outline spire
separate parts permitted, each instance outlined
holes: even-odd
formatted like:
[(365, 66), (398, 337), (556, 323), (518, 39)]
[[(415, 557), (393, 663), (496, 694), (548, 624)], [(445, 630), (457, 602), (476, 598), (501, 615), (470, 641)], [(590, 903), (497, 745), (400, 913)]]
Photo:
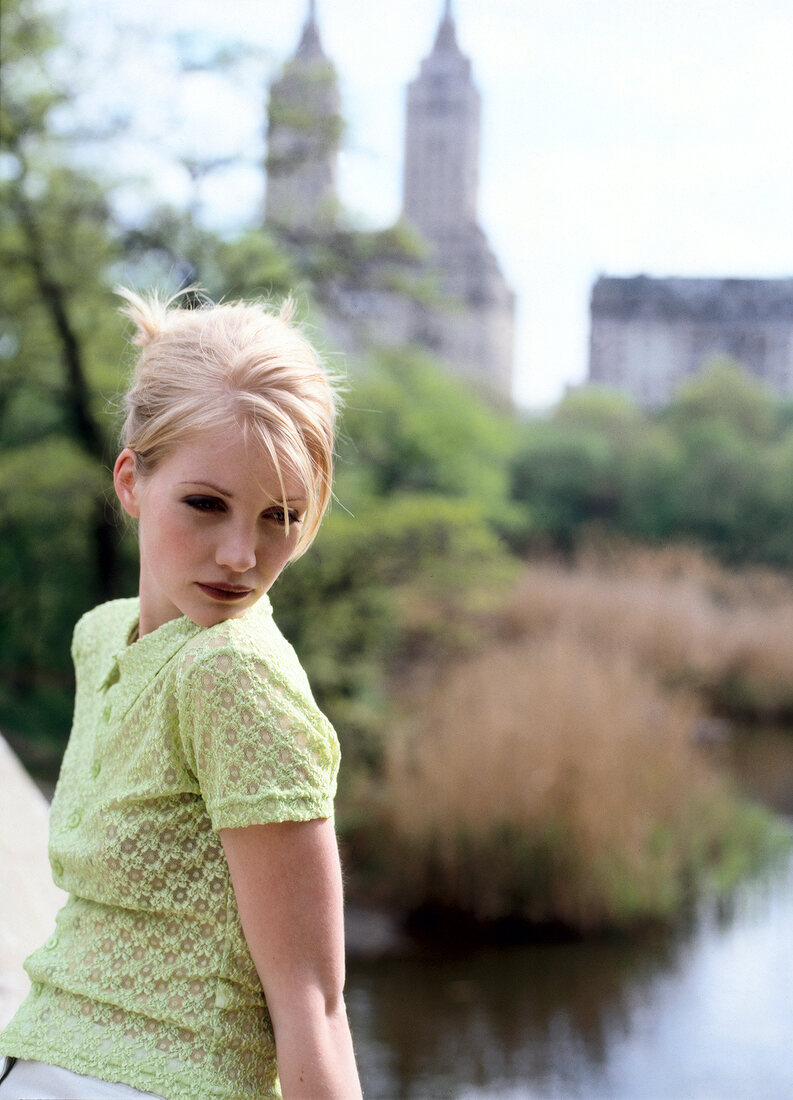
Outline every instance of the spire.
[(456, 31), (451, 8), (451, 0), (444, 0), (444, 7), (434, 46), (434, 53), (447, 52), (461, 53), (456, 38)]
[(445, 0), (433, 50), (421, 63), (419, 75), (408, 87), (403, 194), (403, 212), (406, 220), (428, 240), (435, 240), (462, 225), (476, 225), (480, 106), (479, 95), (472, 78), (470, 62), (458, 47), (450, 0)]
[(325, 60), (325, 56), (320, 39), (316, 19), (316, 5), (315, 0), (309, 0), (308, 10), (301, 37), (295, 56), (302, 59), (312, 61)]
[(334, 66), (323, 50), (317, 26), (315, 0), (309, 0), (297, 52), (285, 64), (283, 75), (271, 85), (268, 112), (267, 189), (265, 199), (265, 219), (273, 224), (297, 231), (332, 221), (336, 206), (336, 184), (339, 141), (341, 126), (339, 91)]

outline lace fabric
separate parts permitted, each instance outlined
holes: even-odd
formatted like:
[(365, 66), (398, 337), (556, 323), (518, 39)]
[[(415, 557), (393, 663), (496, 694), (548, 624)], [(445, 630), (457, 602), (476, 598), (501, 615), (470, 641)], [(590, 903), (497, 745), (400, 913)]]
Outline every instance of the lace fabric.
[(334, 731), (315, 704), (304, 672), (274, 623), (266, 597), (244, 616), (205, 630), (185, 619), (174, 620), (127, 647), (137, 619), (137, 601), (113, 601), (84, 616), (76, 628), (73, 649), (77, 679), (75, 718), (50, 816), (50, 860), (55, 881), (72, 895), (59, 914), (54, 936), (25, 963), (33, 986), (29, 996), (0, 1039), (1, 1051), (126, 1083), (177, 1100), (221, 1096), (226, 1100), (279, 1095), (272, 1028), (256, 970), (245, 942), (218, 829), (249, 824), (330, 817), (340, 752)]

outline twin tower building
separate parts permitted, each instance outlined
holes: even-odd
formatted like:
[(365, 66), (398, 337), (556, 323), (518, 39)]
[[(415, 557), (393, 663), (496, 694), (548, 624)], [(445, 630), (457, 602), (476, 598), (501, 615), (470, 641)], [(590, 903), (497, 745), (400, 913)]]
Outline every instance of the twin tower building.
[[(424, 296), (390, 290), (388, 276), (354, 287), (338, 277), (328, 315), (329, 337), (349, 349), (370, 342), (384, 345), (417, 344), (429, 348), (455, 373), (491, 395), (510, 400), (512, 381), (515, 301), (477, 219), (480, 97), (472, 78), (471, 63), (459, 48), (450, 2), (446, 0), (433, 49), (408, 87), (404, 167), (402, 219), (424, 243), (420, 258), (411, 261), (410, 282), (430, 287)], [(314, 1), (310, 2), (298, 48), (270, 89), (265, 222), (298, 244), (314, 233), (333, 232), (339, 207), (337, 196), (337, 163), (341, 132), (341, 107), (335, 70), (321, 46)]]

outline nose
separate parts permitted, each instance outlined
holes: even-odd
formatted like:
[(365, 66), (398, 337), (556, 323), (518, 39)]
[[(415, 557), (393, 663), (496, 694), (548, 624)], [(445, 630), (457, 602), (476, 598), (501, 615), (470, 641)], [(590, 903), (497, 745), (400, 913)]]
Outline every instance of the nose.
[(256, 562), (256, 550), (255, 537), (253, 533), (244, 529), (240, 526), (228, 527), (219, 542), (216, 551), (216, 563), (220, 566), (231, 570), (237, 573), (243, 573), (255, 566)]

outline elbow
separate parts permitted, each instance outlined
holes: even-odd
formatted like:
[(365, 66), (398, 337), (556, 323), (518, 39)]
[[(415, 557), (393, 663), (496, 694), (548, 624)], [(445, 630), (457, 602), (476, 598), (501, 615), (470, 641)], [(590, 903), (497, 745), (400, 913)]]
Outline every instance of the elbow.
[(289, 996), (268, 1004), (277, 1040), (278, 1032), (295, 1028), (302, 1030), (322, 1030), (340, 1020), (346, 1021), (346, 1007), (342, 987), (324, 987), (312, 983), (291, 990)]
[(316, 988), (311, 992), (310, 997), (314, 1012), (318, 1018), (323, 1017), (327, 1020), (333, 1020), (341, 1016), (346, 1019), (346, 1007), (344, 997), (343, 987), (327, 989)]

